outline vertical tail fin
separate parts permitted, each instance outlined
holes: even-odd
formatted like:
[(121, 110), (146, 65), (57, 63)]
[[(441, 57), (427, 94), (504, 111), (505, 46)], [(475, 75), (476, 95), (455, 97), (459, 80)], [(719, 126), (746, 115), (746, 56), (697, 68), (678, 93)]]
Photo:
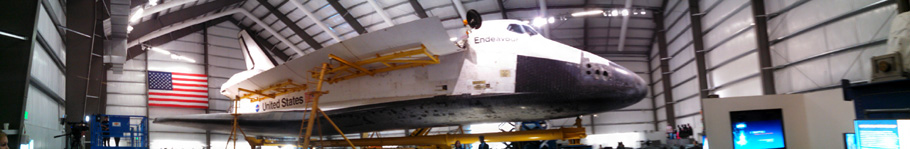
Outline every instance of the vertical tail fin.
[(271, 68), (275, 67), (270, 58), (265, 52), (252, 38), (246, 31), (240, 31), (239, 36), (240, 36), (239, 40), (242, 48), (242, 51), (247, 68), (247, 70), (251, 70), (255, 69), (262, 70), (267, 70)]

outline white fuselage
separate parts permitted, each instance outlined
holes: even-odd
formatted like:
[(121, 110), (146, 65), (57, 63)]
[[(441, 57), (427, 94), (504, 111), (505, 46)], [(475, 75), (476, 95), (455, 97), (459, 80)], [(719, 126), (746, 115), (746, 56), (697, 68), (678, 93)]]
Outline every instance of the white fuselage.
[[(468, 94), (473, 95), (493, 93), (515, 93), (515, 84), (517, 56), (523, 56), (550, 59), (576, 64), (586, 63), (609, 64), (609, 60), (585, 51), (547, 39), (534, 31), (526, 24), (516, 20), (495, 20), (485, 21), (480, 29), (472, 29), (465, 40), (466, 48), (458, 52), (439, 56), (441, 63), (431, 65), (379, 73), (372, 76), (365, 76), (330, 84), (325, 84), (323, 89), (331, 92), (320, 97), (320, 107), (326, 110), (415, 99), (444, 95), (459, 95)], [(229, 87), (238, 85), (226, 83), (222, 90), (224, 96), (232, 97), (237, 93), (228, 91)], [(303, 110), (303, 105), (277, 109), (269, 110)], [(300, 74), (301, 77), (288, 79), (296, 79), (309, 78), (309, 74)], [(241, 79), (255, 79), (262, 76), (248, 76)], [(290, 96), (303, 96), (302, 94), (288, 94), (280, 99)], [(312, 69), (287, 66), (294, 69)], [(301, 61), (303, 59), (296, 59), (288, 62)], [(284, 64), (275, 67), (283, 68)]]

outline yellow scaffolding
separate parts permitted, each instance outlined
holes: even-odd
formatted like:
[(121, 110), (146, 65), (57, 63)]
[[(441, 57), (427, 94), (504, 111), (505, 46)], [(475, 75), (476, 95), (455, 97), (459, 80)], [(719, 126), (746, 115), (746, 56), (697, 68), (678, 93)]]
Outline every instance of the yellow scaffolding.
[[(330, 123), (339, 134), (344, 134), (341, 130), (331, 119), (327, 114), (318, 107), (319, 99), (323, 94), (327, 94), (329, 91), (322, 91), (323, 82), (334, 83), (362, 76), (408, 68), (439, 63), (438, 55), (433, 55), (428, 52), (424, 44), (417, 47), (412, 47), (407, 49), (415, 49), (384, 55), (378, 55), (374, 58), (355, 62), (351, 62), (332, 54), (327, 55), (330, 59), (342, 63), (338, 66), (333, 66), (328, 63), (323, 63), (321, 67), (313, 68), (320, 70), (317, 72), (313, 70), (311, 76), (317, 80), (315, 90), (307, 93), (308, 95), (312, 95), (312, 107), (308, 100), (307, 104), (310, 112), (308, 118), (302, 119), (301, 124), (306, 123), (306, 125), (302, 125), (297, 136), (301, 138), (299, 144), (306, 148), (310, 145), (313, 128), (317, 115), (320, 114)], [(238, 137), (236, 137), (238, 130), (251, 146), (259, 146), (270, 143), (274, 143), (267, 140), (259, 139), (252, 137), (247, 137), (238, 124), (238, 118), (241, 114), (238, 113), (237, 106), (242, 99), (250, 99), (250, 102), (255, 102), (281, 95), (302, 91), (306, 91), (309, 87), (305, 84), (296, 84), (291, 79), (283, 82), (275, 84), (263, 89), (254, 90), (238, 88), (238, 93), (245, 92), (245, 94), (236, 96), (233, 100), (234, 104), (233, 121), (231, 135), (228, 139), (228, 145), (233, 140), (235, 149)], [(386, 67), (368, 69), (363, 66), (380, 63)], [(342, 135), (347, 145), (355, 149), (354, 145), (346, 136)], [(417, 57), (424, 54), (426, 58)]]

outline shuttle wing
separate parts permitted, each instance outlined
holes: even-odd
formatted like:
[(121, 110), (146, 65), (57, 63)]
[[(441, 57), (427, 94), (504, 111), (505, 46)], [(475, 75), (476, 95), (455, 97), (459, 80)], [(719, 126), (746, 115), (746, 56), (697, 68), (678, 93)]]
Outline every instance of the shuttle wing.
[[(238, 94), (238, 88), (251, 89), (257, 89), (264, 88), (270, 85), (288, 80), (292, 80), (296, 83), (306, 83), (307, 78), (311, 78), (309, 71), (329, 61), (328, 55), (332, 54), (350, 61), (358, 61), (375, 57), (377, 55), (390, 53), (402, 50), (402, 48), (424, 45), (431, 54), (438, 55), (445, 55), (458, 52), (460, 49), (448, 39), (449, 37), (439, 18), (431, 17), (406, 23), (360, 35), (323, 48), (324, 49), (311, 50), (305, 55), (289, 61), (270, 69), (260, 72), (246, 73), (242, 72), (237, 74), (238, 80), (230, 80), (222, 86), (222, 94), (232, 98)], [(261, 66), (255, 63), (253, 67), (269, 67), (267, 66)], [(256, 53), (245, 53), (245, 56), (252, 55)]]

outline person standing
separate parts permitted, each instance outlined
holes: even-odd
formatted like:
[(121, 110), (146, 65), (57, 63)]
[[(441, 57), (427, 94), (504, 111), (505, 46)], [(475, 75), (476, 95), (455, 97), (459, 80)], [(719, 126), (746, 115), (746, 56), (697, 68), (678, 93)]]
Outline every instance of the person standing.
[(8, 143), (9, 144), (8, 138), (7, 136), (4, 132), (0, 131), (0, 149), (9, 149)]
[(479, 140), (480, 144), (478, 147), (480, 149), (490, 149), (489, 145), (485, 142), (484, 137), (485, 136), (479, 136)]

